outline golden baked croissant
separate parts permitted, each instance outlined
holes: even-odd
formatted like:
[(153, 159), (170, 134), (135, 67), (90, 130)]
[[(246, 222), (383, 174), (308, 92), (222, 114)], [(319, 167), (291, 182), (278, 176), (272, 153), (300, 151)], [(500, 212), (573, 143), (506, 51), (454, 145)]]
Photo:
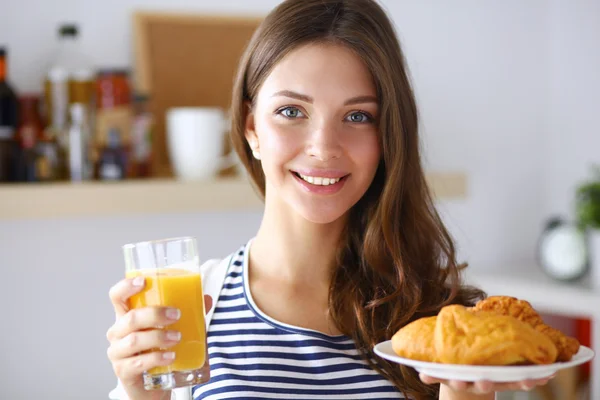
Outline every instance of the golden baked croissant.
[(443, 308), (438, 315), (434, 333), (434, 342), (437, 361), (443, 363), (481, 365), (542, 364), (549, 364), (555, 361), (557, 354), (556, 348), (552, 341), (544, 334), (537, 331), (529, 325), (510, 316), (502, 315), (493, 312), (477, 311), (473, 312), (460, 305), (452, 305)]
[(493, 296), (479, 302), (473, 307), (451, 306), (444, 307), (436, 317), (426, 317), (412, 322), (401, 329), (392, 337), (392, 346), (395, 353), (402, 357), (423, 361), (447, 363), (489, 365), (532, 364), (544, 364), (559, 361), (568, 361), (579, 350), (579, 343), (576, 339), (566, 336), (559, 331), (544, 324), (542, 318), (528, 302), (507, 296)]
[(512, 297), (506, 296), (492, 296), (480, 301), (473, 307), (473, 310), (493, 311), (503, 315), (509, 315), (527, 323), (538, 331), (543, 333), (551, 339), (556, 347), (558, 352), (557, 361), (567, 361), (571, 360), (572, 356), (578, 352), (580, 344), (576, 338), (565, 336), (562, 332), (543, 323), (541, 316), (534, 309), (529, 302)]
[(392, 338), (392, 346), (395, 353), (402, 357), (421, 361), (432, 362), (436, 362), (435, 351), (433, 340), (437, 316), (421, 318), (408, 324), (397, 332)]

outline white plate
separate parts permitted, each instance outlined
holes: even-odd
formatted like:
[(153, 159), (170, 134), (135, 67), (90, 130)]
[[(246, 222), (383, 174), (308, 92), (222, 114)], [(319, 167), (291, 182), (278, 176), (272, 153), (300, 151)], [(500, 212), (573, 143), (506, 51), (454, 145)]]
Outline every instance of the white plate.
[(568, 368), (582, 364), (590, 360), (594, 357), (594, 351), (587, 347), (581, 345), (577, 354), (573, 356), (571, 360), (567, 362), (560, 362), (544, 365), (510, 366), (484, 366), (466, 365), (446, 364), (418, 361), (400, 357), (393, 351), (391, 340), (377, 344), (374, 349), (375, 353), (385, 359), (400, 364), (412, 367), (419, 372), (436, 378), (466, 381), (470, 382), (481, 380), (486, 380), (496, 382), (513, 382), (528, 379), (539, 379), (547, 377), (562, 369)]

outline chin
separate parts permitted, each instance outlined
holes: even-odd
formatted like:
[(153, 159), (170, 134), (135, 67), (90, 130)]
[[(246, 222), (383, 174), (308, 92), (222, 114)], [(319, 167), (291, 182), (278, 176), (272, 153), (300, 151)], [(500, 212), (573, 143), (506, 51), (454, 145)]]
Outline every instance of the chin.
[(295, 208), (298, 214), (311, 223), (324, 225), (333, 223), (346, 216), (349, 209), (349, 207), (340, 206), (330, 207), (314, 207), (303, 205), (297, 205)]
[(324, 225), (330, 224), (335, 222), (339, 220), (344, 214), (340, 215), (338, 215), (334, 217), (332, 215), (331, 217), (320, 215), (303, 215), (304, 218), (308, 221), (315, 224)]

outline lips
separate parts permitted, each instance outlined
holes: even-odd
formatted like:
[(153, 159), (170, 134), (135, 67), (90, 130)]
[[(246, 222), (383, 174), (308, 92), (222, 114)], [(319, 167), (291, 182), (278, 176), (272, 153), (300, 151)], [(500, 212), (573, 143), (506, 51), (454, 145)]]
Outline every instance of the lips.
[(299, 184), (303, 191), (312, 195), (323, 196), (331, 196), (341, 191), (351, 175), (340, 171), (326, 171), (320, 170), (307, 173), (309, 171), (290, 171), (295, 181)]
[(320, 171), (308, 173), (303, 173), (296, 171), (291, 171), (296, 177), (312, 185), (317, 186), (325, 186), (334, 185), (346, 178), (349, 174), (345, 174), (335, 171)]

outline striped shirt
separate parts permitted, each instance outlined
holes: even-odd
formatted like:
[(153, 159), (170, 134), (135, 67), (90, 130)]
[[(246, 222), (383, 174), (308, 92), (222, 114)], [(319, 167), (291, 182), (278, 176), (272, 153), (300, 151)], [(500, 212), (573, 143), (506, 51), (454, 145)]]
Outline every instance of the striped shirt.
[(211, 369), (211, 378), (209, 382), (194, 387), (192, 391), (194, 400), (238, 399), (242, 400), (275, 399), (382, 399), (402, 399), (402, 395), (389, 381), (368, 366), (360, 357), (351, 338), (345, 335), (331, 336), (319, 332), (282, 323), (271, 318), (258, 309), (253, 300), (248, 285), (248, 253), (243, 246), (232, 258), (208, 331), (208, 350)]

